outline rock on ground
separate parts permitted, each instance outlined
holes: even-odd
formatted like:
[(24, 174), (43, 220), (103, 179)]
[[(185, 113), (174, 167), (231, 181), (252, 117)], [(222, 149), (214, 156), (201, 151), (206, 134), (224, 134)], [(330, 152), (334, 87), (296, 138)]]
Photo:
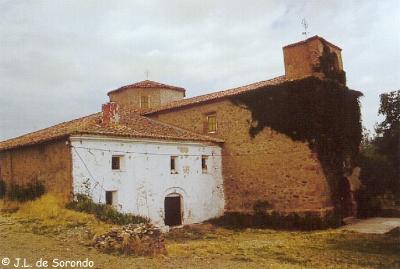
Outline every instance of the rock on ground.
[(95, 237), (93, 241), (93, 246), (103, 252), (115, 252), (127, 254), (133, 254), (143, 256), (153, 256), (159, 254), (166, 254), (166, 249), (164, 243), (164, 237), (160, 230), (150, 224), (129, 224), (115, 229), (113, 229), (108, 233)]

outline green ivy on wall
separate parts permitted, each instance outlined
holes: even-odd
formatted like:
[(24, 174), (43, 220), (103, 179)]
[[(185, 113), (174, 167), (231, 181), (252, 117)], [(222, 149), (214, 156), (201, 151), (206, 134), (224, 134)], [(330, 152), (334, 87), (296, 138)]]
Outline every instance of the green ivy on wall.
[(358, 153), (361, 140), (361, 122), (359, 98), (363, 93), (351, 90), (333, 80), (322, 80), (312, 77), (299, 80), (285, 82), (278, 85), (269, 86), (238, 96), (232, 97), (231, 101), (236, 105), (245, 106), (251, 113), (254, 124), (249, 127), (249, 135), (253, 138), (265, 128), (270, 128), (278, 132), (285, 134), (296, 141), (307, 142), (311, 150), (316, 153), (330, 185), (332, 199), (339, 214), (346, 215), (345, 201), (349, 192), (346, 176), (351, 172), (353, 161)]
[(345, 71), (339, 69), (339, 64), (338, 57), (335, 52), (331, 52), (330, 48), (325, 44), (324, 45), (322, 54), (319, 58), (319, 63), (313, 67), (313, 71), (316, 72), (320, 72), (324, 74), (325, 78), (334, 80), (344, 85), (346, 85), (346, 75)]

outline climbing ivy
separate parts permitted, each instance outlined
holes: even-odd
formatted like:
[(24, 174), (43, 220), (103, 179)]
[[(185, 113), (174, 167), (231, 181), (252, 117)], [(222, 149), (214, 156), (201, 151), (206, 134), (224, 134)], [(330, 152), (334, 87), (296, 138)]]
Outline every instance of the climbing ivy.
[(318, 64), (317, 64), (313, 67), (313, 71), (316, 72), (320, 72), (324, 74), (325, 78), (334, 80), (344, 85), (346, 85), (346, 75), (345, 71), (339, 69), (338, 57), (335, 52), (331, 52), (330, 48), (325, 44), (324, 43), (322, 55), (319, 58)]
[(354, 160), (358, 153), (361, 139), (361, 124), (359, 98), (362, 94), (332, 80), (322, 80), (312, 77), (299, 80), (285, 82), (278, 85), (267, 86), (230, 99), (236, 105), (244, 106), (251, 111), (253, 123), (249, 128), (249, 135), (253, 138), (265, 128), (269, 128), (286, 135), (297, 141), (307, 142), (311, 150), (316, 153), (330, 185), (334, 204), (339, 213), (345, 213), (346, 209), (343, 202), (348, 194), (348, 183), (345, 177), (351, 172)]

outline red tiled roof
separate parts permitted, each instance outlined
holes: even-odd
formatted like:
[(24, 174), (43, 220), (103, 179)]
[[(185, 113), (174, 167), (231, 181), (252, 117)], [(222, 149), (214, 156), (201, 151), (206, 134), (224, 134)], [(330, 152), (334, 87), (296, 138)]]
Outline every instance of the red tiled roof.
[(239, 87), (217, 92), (185, 99), (174, 101), (159, 107), (142, 112), (143, 115), (153, 114), (158, 112), (171, 110), (188, 106), (191, 106), (204, 103), (206, 102), (210, 102), (224, 98), (235, 96), (267, 86), (272, 85), (276, 85), (282, 83), (286, 81), (285, 76), (281, 76), (268, 80), (262, 81)]
[(185, 89), (184, 88), (170, 85), (164, 84), (157, 82), (149, 80), (145, 80), (133, 84), (127, 85), (111, 91), (107, 93), (109, 94), (128, 89), (143, 88), (160, 88), (174, 90), (180, 91), (184, 93), (185, 93)]
[[(6, 141), (0, 142), (0, 151), (18, 147), (36, 144), (74, 135), (97, 135), (138, 138), (148, 138), (187, 141), (205, 141), (221, 143), (224, 140), (208, 136), (199, 134), (167, 124), (139, 115), (139, 113), (146, 114), (150, 114), (162, 111), (175, 109), (183, 107), (195, 105), (238, 95), (267, 86), (280, 84), (286, 81), (284, 76), (280, 76), (269, 80), (258, 82), (244, 86), (181, 100), (175, 101), (160, 107), (144, 111), (134, 109), (120, 108), (121, 119), (119, 124), (112, 124), (106, 127), (101, 125), (101, 113), (97, 113), (89, 116), (66, 122), (12, 139)], [(155, 85), (151, 82), (141, 81), (132, 85)], [(158, 85), (165, 85), (160, 83), (154, 82)]]
[(283, 49), (290, 47), (291, 47), (303, 44), (315, 39), (319, 39), (320, 40), (324, 43), (328, 44), (333, 47), (338, 48), (336, 49), (342, 50), (341, 48), (335, 45), (321, 37), (317, 35), (314, 36), (309, 38), (305, 40), (304, 40), (294, 43), (284, 46)]
[(135, 112), (124, 110), (120, 108), (120, 123), (116, 124), (111, 124), (105, 127), (101, 125), (101, 113), (98, 113), (74, 120), (66, 122), (44, 129), (31, 133), (12, 139), (0, 142), (0, 151), (25, 146), (32, 145), (55, 140), (73, 135), (94, 135), (137, 138), (143, 138), (167, 140), (194, 141), (214, 142), (221, 143), (223, 140), (195, 133), (163, 123), (141, 116)]

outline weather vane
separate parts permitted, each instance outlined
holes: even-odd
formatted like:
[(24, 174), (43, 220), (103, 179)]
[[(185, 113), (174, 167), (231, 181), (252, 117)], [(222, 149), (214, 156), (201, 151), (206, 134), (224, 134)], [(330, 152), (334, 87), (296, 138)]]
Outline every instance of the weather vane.
[(149, 74), (150, 74), (149, 70), (146, 70), (145, 73), (147, 81), (149, 78)]
[(306, 38), (308, 36), (306, 35), (310, 32), (307, 32), (308, 27), (308, 23), (304, 17), (301, 22), (301, 24), (302, 24), (304, 28), (304, 32), (302, 32), (302, 36), (303, 34)]

